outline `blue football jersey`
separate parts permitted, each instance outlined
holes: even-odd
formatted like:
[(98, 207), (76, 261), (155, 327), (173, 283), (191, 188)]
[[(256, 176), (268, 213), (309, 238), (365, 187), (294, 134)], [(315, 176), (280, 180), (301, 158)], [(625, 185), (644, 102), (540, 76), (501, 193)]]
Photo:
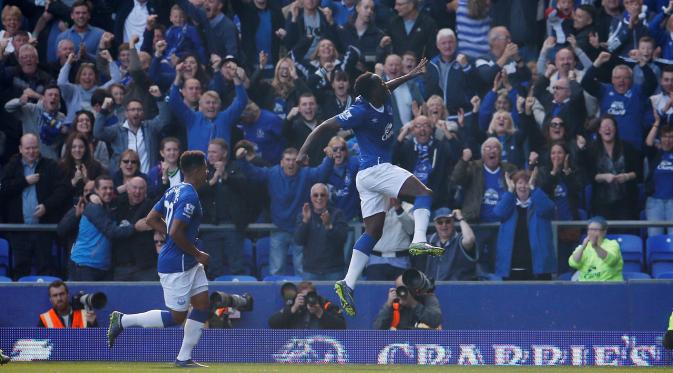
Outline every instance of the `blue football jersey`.
[(382, 163), (391, 163), (392, 151), (394, 139), (393, 132), (393, 123), (392, 106), (390, 96), (382, 108), (376, 108), (360, 96), (358, 96), (352, 105), (336, 117), (336, 119), (340, 126), (345, 129), (353, 129), (360, 148), (360, 170)]
[(175, 220), (179, 220), (187, 223), (186, 235), (190, 242), (197, 246), (197, 237), (202, 216), (202, 209), (197, 192), (191, 184), (181, 183), (170, 188), (154, 206), (154, 210), (160, 213), (165, 219), (168, 232), (166, 241), (159, 254), (157, 269), (159, 273), (167, 273), (184, 272), (195, 266), (197, 263), (196, 259), (191, 255), (187, 254), (177, 246), (169, 234), (172, 225)]

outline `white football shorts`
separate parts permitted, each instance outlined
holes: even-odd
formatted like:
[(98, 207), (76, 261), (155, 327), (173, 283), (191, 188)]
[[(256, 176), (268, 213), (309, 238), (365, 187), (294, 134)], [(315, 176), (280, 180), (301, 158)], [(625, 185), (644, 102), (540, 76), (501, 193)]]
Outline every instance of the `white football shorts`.
[(400, 167), (387, 163), (382, 163), (359, 171), (356, 177), (356, 186), (360, 196), (362, 216), (365, 218), (381, 212), (387, 212), (388, 198), (397, 198), (400, 190), (404, 183), (412, 174), (408, 171)]
[(208, 282), (203, 265), (199, 263), (187, 271), (174, 273), (159, 273), (160, 280), (163, 290), (165, 303), (168, 308), (175, 311), (187, 311), (189, 307), (191, 297), (204, 291), (208, 291)]

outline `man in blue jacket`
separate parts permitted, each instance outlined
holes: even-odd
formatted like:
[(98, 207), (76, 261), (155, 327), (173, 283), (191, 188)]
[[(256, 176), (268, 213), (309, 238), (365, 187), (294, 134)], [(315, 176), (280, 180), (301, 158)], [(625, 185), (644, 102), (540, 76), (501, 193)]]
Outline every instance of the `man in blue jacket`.
[(221, 100), (217, 92), (211, 91), (204, 92), (199, 101), (199, 111), (195, 112), (185, 104), (180, 94), (179, 89), (182, 84), (182, 62), (176, 66), (176, 75), (174, 83), (171, 87), (169, 94), (168, 103), (172, 113), (187, 127), (187, 150), (200, 150), (207, 154), (209, 141), (215, 138), (223, 138), (226, 142), (228, 147), (231, 148), (231, 138), (232, 128), (245, 108), (248, 100), (247, 94), (242, 84), (245, 74), (244, 70), (238, 66), (234, 79), (236, 97), (230, 106), (221, 111)]
[(127, 220), (118, 225), (113, 219), (109, 206), (113, 198), (114, 189), (112, 177), (102, 174), (95, 179), (95, 193), (89, 196), (89, 202), (85, 208), (80, 222), (78, 235), (70, 255), (70, 281), (100, 281), (110, 279), (109, 273), (111, 261), (111, 239), (129, 238), (135, 231), (133, 226)]
[(252, 180), (266, 183), (270, 201), (271, 220), (279, 229), (270, 235), (269, 271), (271, 275), (284, 275), (285, 260), (288, 250), (292, 253), (295, 275), (303, 276), (303, 247), (294, 243), (293, 233), (296, 227), (296, 217), (301, 213), (304, 203), (308, 201), (310, 193), (310, 189), (313, 184), (326, 181), (330, 174), (334, 165), (333, 156), (330, 151), (318, 167), (300, 168), (296, 161), (298, 151), (294, 148), (286, 148), (278, 165), (268, 168), (254, 167), (245, 158), (247, 151), (243, 148), (239, 148), (236, 153), (244, 173)]

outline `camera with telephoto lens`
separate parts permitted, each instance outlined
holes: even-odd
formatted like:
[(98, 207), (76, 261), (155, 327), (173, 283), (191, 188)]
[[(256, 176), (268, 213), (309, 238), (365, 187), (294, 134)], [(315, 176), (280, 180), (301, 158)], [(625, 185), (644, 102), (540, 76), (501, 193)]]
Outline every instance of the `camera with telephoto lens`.
[(402, 276), (402, 281), (408, 290), (411, 295), (416, 296), (422, 295), (434, 292), (434, 281), (430, 280), (424, 273), (416, 269), (411, 268), (405, 271)]
[(320, 300), (318, 295), (316, 291), (310, 291), (305, 295), (304, 299), (307, 306), (313, 306), (318, 305)]
[(253, 307), (253, 298), (250, 294), (246, 293), (242, 295), (234, 294), (229, 294), (221, 291), (218, 291), (211, 293), (210, 298), (211, 308), (215, 309), (222, 308), (226, 307), (235, 309), (242, 312), (252, 311)]
[(99, 309), (103, 308), (107, 302), (107, 296), (102, 292), (88, 293), (80, 292), (72, 296), (72, 305), (73, 309), (77, 310), (86, 309), (86, 310)]
[(396, 294), (397, 298), (403, 298), (407, 296), (409, 292), (409, 290), (406, 286), (402, 285), (396, 288)]

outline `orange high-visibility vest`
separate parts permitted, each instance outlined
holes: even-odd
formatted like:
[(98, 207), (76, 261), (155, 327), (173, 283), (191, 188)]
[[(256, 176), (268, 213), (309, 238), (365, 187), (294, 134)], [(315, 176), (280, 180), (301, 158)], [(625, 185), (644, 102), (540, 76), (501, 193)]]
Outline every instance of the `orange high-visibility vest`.
[[(53, 308), (39, 316), (43, 324), (47, 328), (65, 328), (60, 318), (57, 314)], [(85, 316), (86, 316), (86, 310), (75, 310), (72, 315), (72, 319), (71, 328), (86, 328), (87, 324)]]

